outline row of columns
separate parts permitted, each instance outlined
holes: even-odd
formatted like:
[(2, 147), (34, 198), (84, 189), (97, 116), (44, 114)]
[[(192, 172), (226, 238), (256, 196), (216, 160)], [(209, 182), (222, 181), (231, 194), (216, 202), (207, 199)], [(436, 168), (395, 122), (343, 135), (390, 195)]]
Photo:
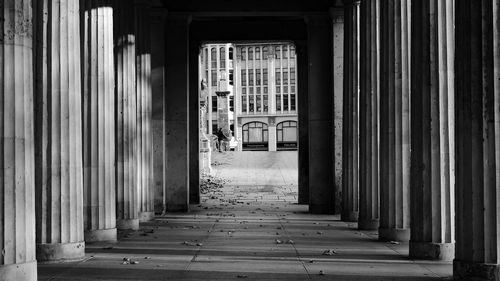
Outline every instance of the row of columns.
[[(360, 4), (360, 18), (356, 15), (357, 1), (346, 1), (345, 11), (346, 61), (344, 99), (343, 193), (342, 220), (352, 221), (357, 208), (353, 201), (359, 201), (358, 228), (363, 229), (378, 229), (380, 240), (410, 241), (408, 254), (414, 258), (454, 260), (454, 275), (456, 280), (470, 280), (476, 278), (483, 280), (498, 280), (500, 276), (500, 186), (497, 179), (500, 175), (499, 115), (500, 71), (499, 21), (500, 1), (434, 0), (417, 1), (401, 0), (388, 1), (362, 0)], [(360, 49), (355, 46), (357, 25), (360, 31)], [(359, 186), (352, 178), (359, 173)], [(360, 68), (358, 80), (355, 70), (357, 64)], [(352, 199), (359, 189), (359, 198)]]
[(3, 117), (0, 127), (0, 191), (2, 204), (0, 235), (3, 250), (0, 259), (0, 280), (36, 280), (36, 261), (64, 261), (83, 259), (85, 252), (85, 243), (97, 241), (117, 241), (117, 229), (139, 229), (139, 219), (150, 220), (153, 216), (151, 111), (151, 61), (149, 47), (148, 6), (136, 6), (133, 0), (120, 1), (74, 0), (60, 1), (46, 0), (32, 1), (2, 1), (4, 19), (1, 24), (3, 37), (0, 43), (2, 69), (1, 74), (0, 113)]

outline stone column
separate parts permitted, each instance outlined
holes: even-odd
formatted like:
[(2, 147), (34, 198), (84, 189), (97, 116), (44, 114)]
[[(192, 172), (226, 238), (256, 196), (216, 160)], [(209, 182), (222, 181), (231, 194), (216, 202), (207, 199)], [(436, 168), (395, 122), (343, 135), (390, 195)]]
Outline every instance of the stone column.
[(2, 33), (0, 48), (0, 82), (2, 91), (0, 93), (0, 114), (2, 118), (0, 122), (0, 202), (1, 207), (0, 214), (0, 240), (2, 251), (0, 258), (0, 280), (6, 280), (33, 281), (37, 280), (37, 263), (35, 257), (35, 184), (33, 106), (33, 47), (32, 28), (33, 18), (31, 1), (2, 1), (2, 19), (0, 26)]
[(151, 66), (150, 23), (149, 8), (145, 3), (136, 1), (135, 15), (136, 53), (136, 83), (137, 105), (137, 125), (138, 155), (137, 178), (139, 191), (138, 196), (138, 203), (139, 219), (141, 222), (150, 220), (154, 218), (154, 192), (152, 182), (152, 146), (151, 123), (151, 100), (152, 96), (151, 79)]
[[(298, 194), (298, 204), (309, 204), (309, 149), (308, 98), (308, 59), (307, 46), (305, 42), (296, 42), (297, 72), (297, 85), (298, 113)], [(270, 90), (274, 82), (274, 78), (270, 75), (275, 71), (271, 70), (275, 68), (269, 68), (269, 78)], [(273, 101), (275, 95), (270, 95), (270, 107), (275, 108), (275, 104)], [(239, 127), (240, 135), (241, 137), (241, 127)]]
[(116, 0), (114, 4), (114, 26), (115, 56), (116, 66), (115, 70), (116, 84), (115, 90), (116, 94), (115, 124), (116, 140), (116, 223), (117, 229), (139, 229), (138, 209), (137, 168), (137, 142), (136, 138), (137, 130), (137, 116), (136, 87), (135, 74), (136, 70), (135, 45), (136, 40), (135, 35), (134, 20), (133, 0)]
[(411, 155), (411, 237), (409, 251), (410, 257), (420, 258), (452, 260), (454, 256), (454, 156), (454, 28), (453, 0), (425, 0), (412, 2), (412, 40), (411, 91), (416, 94), (411, 96), (411, 142), (412, 146)]
[(378, 127), (379, 123), (379, 45), (379, 14), (380, 10), (379, 5), (379, 0), (362, 0), (360, 10), (360, 91), (360, 134), (360, 146), (359, 175), (360, 179), (359, 184), (359, 211), (358, 228), (362, 230), (376, 230), (379, 226), (379, 135)]
[(189, 207), (189, 168), (188, 147), (189, 143), (188, 132), (188, 98), (189, 90), (188, 63), (189, 59), (188, 32), (190, 20), (189, 16), (179, 15), (168, 15), (166, 22), (166, 42), (177, 42), (174, 44), (166, 44), (166, 49), (165, 64), (170, 67), (166, 67), (165, 114), (165, 141), (166, 159), (165, 167), (166, 181), (166, 207), (167, 211), (187, 211)]
[(84, 29), (83, 42), (83, 112), (83, 155), (84, 173), (83, 177), (84, 191), (83, 197), (84, 201), (84, 215), (85, 241), (89, 242), (100, 241), (116, 241), (116, 230), (115, 165), (115, 108), (113, 46), (113, 10), (109, 1), (97, 1), (87, 0), (82, 8)]
[(499, 121), (500, 115), (500, 39), (499, 20), (500, 0), (478, 1), (457, 0), (455, 4), (456, 19), (455, 23), (456, 31), (456, 97), (456, 135), (456, 197), (455, 218), (456, 248), (453, 273), (455, 280), (500, 280), (500, 125)]
[(380, 216), (379, 239), (384, 240), (409, 241), (410, 232), (410, 196), (409, 192), (410, 130), (409, 100), (410, 96), (410, 54), (409, 50), (410, 44), (409, 36), (410, 28), (410, 1), (406, 0), (380, 1), (380, 22), (381, 26), (380, 33), (380, 152)]
[(333, 173), (334, 169), (333, 140), (333, 100), (332, 77), (332, 65), (333, 61), (332, 52), (332, 42), (333, 38), (332, 29), (332, 22), (329, 15), (320, 15), (307, 17), (308, 34), (308, 46), (307, 46), (309, 62), (308, 92), (309, 106), (309, 122), (308, 126), (309, 132), (309, 212), (317, 214), (334, 214), (334, 186)]
[(333, 65), (334, 109), (334, 148), (335, 170), (334, 174), (335, 184), (335, 214), (341, 214), (342, 195), (342, 146), (342, 132), (343, 128), (342, 124), (343, 120), (343, 93), (344, 59), (344, 10), (342, 6), (331, 10), (331, 12), (333, 19)]
[(35, 177), (36, 191), (36, 225), (37, 261), (61, 261), (82, 259), (84, 255), (83, 204), (82, 123), (80, 44), (80, 20), (78, 0), (60, 1), (37, 1), (37, 26), (36, 39), (37, 43), (36, 66), (36, 140), (35, 159), (36, 173)]
[(155, 214), (161, 214), (165, 212), (165, 199), (164, 164), (164, 106), (165, 84), (164, 80), (165, 76), (165, 64), (164, 60), (165, 52), (165, 19), (167, 12), (165, 9), (156, 7), (152, 10), (151, 21), (151, 38), (155, 38), (151, 42), (151, 55), (152, 59), (151, 64), (152, 100), (152, 115), (151, 126), (153, 142), (153, 177), (152, 184), (154, 188), (154, 208)]
[(345, 53), (344, 60), (344, 75), (343, 80), (344, 84), (343, 91), (344, 95), (343, 100), (343, 123), (342, 164), (343, 168), (342, 179), (342, 202), (341, 221), (354, 222), (358, 220), (359, 204), (359, 186), (358, 182), (359, 176), (359, 121), (358, 117), (359, 107), (359, 5), (359, 1), (353, 1), (349, 0), (345, 1), (344, 30), (344, 49)]
[(269, 117), (268, 120), (268, 151), (277, 151), (277, 138), (276, 121), (275, 117)]

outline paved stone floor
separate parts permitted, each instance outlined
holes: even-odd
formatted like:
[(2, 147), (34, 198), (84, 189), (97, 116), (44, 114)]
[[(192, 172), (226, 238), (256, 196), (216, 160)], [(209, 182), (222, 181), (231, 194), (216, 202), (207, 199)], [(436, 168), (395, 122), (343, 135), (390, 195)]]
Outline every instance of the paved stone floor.
[[(203, 196), (201, 205), (193, 205), (191, 213), (168, 214), (148, 223), (141, 224), (141, 231), (120, 232), (120, 242), (87, 244), (87, 255), (85, 260), (80, 262), (48, 264), (39, 265), (39, 280), (273, 280), (451, 280), (452, 267), (450, 262), (417, 261), (408, 259), (408, 245), (378, 242), (376, 232), (356, 231), (356, 224), (339, 222), (339, 216), (315, 215), (307, 214), (307, 206), (297, 205), (297, 156), (296, 152), (228, 152), (219, 154), (214, 155), (215, 164), (213, 174), (230, 180), (222, 190), (213, 191)], [(132, 260), (123, 264), (123, 258)], [(322, 254), (330, 249), (330, 255)]]

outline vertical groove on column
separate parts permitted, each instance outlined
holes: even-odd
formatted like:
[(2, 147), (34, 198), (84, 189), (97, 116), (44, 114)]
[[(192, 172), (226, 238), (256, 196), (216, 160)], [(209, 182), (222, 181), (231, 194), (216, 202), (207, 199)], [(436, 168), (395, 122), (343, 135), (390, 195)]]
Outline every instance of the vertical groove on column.
[(137, 188), (136, 177), (137, 172), (136, 169), (136, 129), (137, 115), (136, 92), (136, 68), (135, 31), (134, 20), (133, 0), (115, 0), (114, 4), (115, 10), (114, 25), (114, 29), (116, 72), (116, 108), (115, 112), (116, 122), (116, 204), (117, 229), (139, 229)]
[(379, 142), (378, 134), (379, 116), (379, 29), (379, 0), (362, 0), (361, 4), (360, 29), (360, 50), (360, 150), (360, 174), (359, 215), (358, 228), (368, 230), (378, 229), (379, 225)]
[(154, 218), (153, 186), (151, 182), (152, 174), (152, 140), (150, 127), (151, 125), (151, 97), (152, 93), (151, 84), (151, 64), (150, 35), (149, 8), (144, 4), (137, 4), (135, 9), (136, 15), (136, 31), (137, 39), (136, 44), (137, 48), (136, 57), (136, 74), (138, 102), (138, 126), (139, 151), (138, 163), (139, 199), (139, 221), (148, 221)]
[(453, 0), (426, 0), (414, 2), (412, 8), (412, 37), (412, 92), (417, 94), (412, 96), (412, 130), (411, 179), (412, 183), (411, 196), (411, 229), (410, 256), (418, 258), (440, 259), (451, 260), (454, 256), (454, 192), (453, 188), (454, 184), (454, 68), (453, 64), (454, 54)]
[(499, 28), (499, 0), (483, 1), (456, 0), (456, 20), (456, 56), (455, 63), (456, 77), (455, 108), (456, 126), (455, 140), (456, 144), (456, 216), (456, 241), (454, 267), (454, 280), (500, 280), (500, 211), (500, 129), (499, 125), (500, 111), (500, 73)]
[(80, 46), (79, 0), (61, 1), (43, 0), (37, 4), (38, 23), (37, 42), (37, 54), (36, 73), (37, 89), (36, 118), (37, 122), (36, 131), (37, 147), (35, 159), (36, 163), (36, 192), (37, 260), (42, 261), (69, 260), (84, 258), (82, 199), (82, 156), (80, 59)]
[(409, 69), (410, 63), (409, 57), (410, 51), (409, 29), (410, 25), (410, 0), (390, 0), (380, 2), (381, 26), (381, 34), (380, 47), (381, 51), (380, 64), (380, 179), (380, 216), (379, 239), (386, 240), (408, 241), (410, 233), (409, 169), (410, 131), (409, 107), (410, 89)]
[(33, 86), (33, 53), (32, 23), (33, 19), (31, 1), (24, 0), (10, 1), (1, 0), (2, 12), (0, 24), (2, 35), (0, 42), (0, 191), (0, 243), (3, 250), (0, 256), (0, 280), (37, 280), (37, 264), (35, 258), (35, 196), (34, 181), (35, 169), (34, 165)]
[(358, 182), (359, 176), (359, 144), (358, 140), (359, 126), (359, 121), (358, 117), (359, 109), (359, 12), (359, 1), (351, 1), (346, 4), (345, 11), (344, 36), (345, 34), (344, 81), (344, 96), (343, 100), (344, 104), (343, 125), (343, 145), (342, 162), (344, 167), (343, 171), (342, 206), (341, 219), (344, 221), (354, 222), (358, 220), (358, 214), (359, 210), (358, 199), (359, 186)]
[(83, 99), (84, 103), (84, 149), (83, 153), (84, 168), (85, 240), (89, 242), (98, 241), (116, 241), (115, 181), (115, 157), (114, 88), (113, 37), (113, 10), (109, 1), (100, 1), (86, 0), (84, 10), (85, 33), (83, 47), (85, 48), (84, 65), (85, 70)]

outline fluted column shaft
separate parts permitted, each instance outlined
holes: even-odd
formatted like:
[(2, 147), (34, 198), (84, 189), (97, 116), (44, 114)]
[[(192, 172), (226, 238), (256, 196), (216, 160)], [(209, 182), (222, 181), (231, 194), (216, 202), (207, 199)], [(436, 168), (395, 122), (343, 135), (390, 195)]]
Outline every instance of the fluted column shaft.
[(114, 4), (114, 33), (116, 69), (115, 67), (116, 86), (115, 88), (116, 94), (115, 124), (116, 136), (116, 224), (118, 229), (139, 229), (138, 206), (137, 171), (137, 142), (136, 138), (137, 130), (136, 76), (136, 43), (135, 28), (134, 13), (133, 0), (116, 0)]
[(359, 9), (359, 1), (346, 1), (344, 20), (344, 50), (345, 54), (344, 59), (344, 85), (343, 89), (344, 95), (343, 101), (344, 105), (343, 124), (343, 151), (342, 155), (343, 159), (342, 200), (342, 206), (341, 219), (344, 221), (354, 222), (358, 220), (359, 204), (359, 141), (359, 120), (358, 116), (359, 110)]
[(115, 178), (115, 110), (113, 46), (113, 10), (109, 1), (86, 0), (82, 11), (84, 15), (84, 31), (83, 50), (84, 56), (83, 69), (84, 73), (83, 80), (83, 102), (84, 114), (83, 118), (84, 134), (83, 142), (84, 180), (84, 209), (85, 241), (116, 241)]
[(499, 20), (500, 0), (479, 1), (455, 0), (456, 54), (455, 64), (456, 76), (455, 96), (456, 106), (456, 131), (455, 135), (456, 149), (456, 204), (455, 208), (456, 240), (454, 267), (454, 280), (500, 280), (500, 121), (500, 30)]
[(335, 210), (334, 205), (335, 200), (334, 189), (334, 180), (333, 173), (334, 169), (333, 140), (333, 91), (332, 87), (333, 71), (333, 43), (333, 23), (329, 15), (319, 16), (311, 16), (307, 18), (308, 37), (308, 44), (307, 48), (309, 61), (308, 78), (309, 108), (308, 112), (309, 116), (308, 124), (309, 140), (309, 213), (333, 214)]
[(360, 137), (359, 176), (360, 180), (359, 185), (359, 210), (358, 229), (373, 230), (378, 229), (379, 225), (379, 112), (379, 60), (380, 62), (379, 49), (380, 45), (379, 38), (379, 30), (380, 24), (379, 19), (380, 11), (379, 0), (362, 0), (360, 10), (360, 87), (360, 127), (359, 132)]
[(33, 281), (37, 280), (37, 263), (35, 257), (35, 194), (34, 181), (35, 177), (34, 156), (33, 95), (33, 75), (32, 52), (33, 48), (32, 27), (33, 16), (32, 12), (31, 1), (11, 1), (1, 0), (2, 14), (0, 24), (1, 33), (0, 50), (0, 117), (0, 172), (0, 238), (2, 253), (0, 257), (0, 280), (26, 280)]
[(38, 19), (36, 37), (37, 45), (36, 78), (36, 156), (36, 191), (37, 261), (71, 260), (84, 258), (83, 212), (82, 137), (80, 54), (80, 21), (78, 0), (60, 1), (42, 0), (37, 3), (37, 15)]
[(380, 182), (380, 215), (379, 240), (394, 240), (409, 241), (410, 213), (410, 203), (409, 184), (410, 172), (410, 120), (409, 116), (410, 96), (410, 42), (409, 38), (410, 26), (410, 1), (406, 0), (380, 1), (381, 26), (380, 43), (381, 54), (380, 59)]
[(189, 82), (188, 69), (189, 53), (189, 27), (191, 18), (186, 15), (167, 15), (165, 30), (166, 32), (166, 42), (176, 42), (176, 44), (166, 44), (165, 61), (165, 65), (171, 67), (166, 67), (165, 72), (165, 97), (164, 101), (165, 113), (165, 160), (164, 173), (166, 174), (165, 181), (166, 211), (187, 211), (189, 207), (189, 152), (188, 148), (189, 144), (188, 102)]
[(454, 49), (453, 0), (424, 0), (412, 2), (412, 52), (411, 91), (416, 94), (411, 96), (411, 141), (412, 145), (411, 158), (411, 229), (410, 256), (418, 258), (439, 259), (452, 260), (454, 255), (454, 136)]
[(151, 80), (151, 57), (150, 34), (150, 21), (149, 8), (145, 5), (138, 4), (135, 9), (136, 58), (136, 78), (137, 108), (137, 125), (138, 129), (137, 134), (138, 142), (138, 185), (139, 189), (138, 198), (139, 221), (148, 221), (154, 218), (154, 191), (152, 181), (152, 159), (151, 108), (152, 95)]

